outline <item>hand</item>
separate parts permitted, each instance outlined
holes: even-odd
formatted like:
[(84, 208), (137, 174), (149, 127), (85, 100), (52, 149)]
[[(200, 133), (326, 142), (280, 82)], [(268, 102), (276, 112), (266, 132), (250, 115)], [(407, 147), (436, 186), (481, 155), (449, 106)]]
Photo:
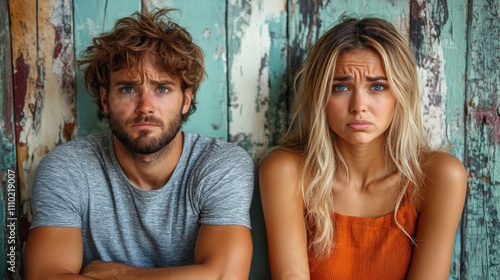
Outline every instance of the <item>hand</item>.
[(134, 268), (134, 267), (127, 265), (119, 263), (105, 262), (96, 260), (91, 262), (83, 268), (80, 273), (85, 276), (90, 277), (97, 280), (105, 279), (110, 280), (117, 279), (129, 279), (126, 277), (130, 277)]

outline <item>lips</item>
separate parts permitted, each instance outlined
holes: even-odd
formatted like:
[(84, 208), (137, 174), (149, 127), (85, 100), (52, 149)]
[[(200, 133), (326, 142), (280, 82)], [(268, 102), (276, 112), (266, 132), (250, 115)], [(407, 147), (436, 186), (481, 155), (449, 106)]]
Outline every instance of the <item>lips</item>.
[(152, 130), (156, 128), (161, 127), (161, 124), (160, 124), (153, 122), (143, 121), (141, 122), (133, 123), (131, 124), (132, 128), (139, 130)]
[(136, 127), (147, 127), (158, 126), (162, 126), (163, 122), (159, 119), (152, 116), (145, 116), (147, 117), (141, 116), (137, 116), (139, 117), (134, 118), (131, 124), (131, 126)]
[(368, 121), (362, 120), (356, 120), (348, 123), (347, 126), (351, 128), (351, 129), (358, 130), (362, 130), (367, 128), (373, 125), (372, 124), (372, 123)]
[(152, 123), (136, 123), (131, 126), (158, 126), (158, 124)]

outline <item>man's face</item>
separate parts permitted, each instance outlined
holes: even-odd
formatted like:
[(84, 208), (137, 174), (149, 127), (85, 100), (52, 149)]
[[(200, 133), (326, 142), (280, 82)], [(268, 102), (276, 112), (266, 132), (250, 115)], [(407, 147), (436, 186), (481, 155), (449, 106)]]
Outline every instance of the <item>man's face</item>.
[(189, 111), (191, 100), (191, 88), (182, 92), (180, 79), (158, 70), (148, 57), (143, 66), (143, 79), (141, 83), (141, 76), (136, 67), (129, 69), (124, 68), (110, 74), (109, 95), (103, 87), (100, 91), (102, 105), (105, 112), (109, 113), (109, 119), (110, 127), (115, 137), (132, 153), (145, 155), (157, 152), (169, 144), (179, 132), (182, 123), (181, 116)]

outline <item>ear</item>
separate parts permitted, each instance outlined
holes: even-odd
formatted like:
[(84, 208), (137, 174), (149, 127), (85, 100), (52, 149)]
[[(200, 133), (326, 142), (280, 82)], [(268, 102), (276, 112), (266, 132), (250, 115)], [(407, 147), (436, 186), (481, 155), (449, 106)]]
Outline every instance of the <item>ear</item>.
[(104, 87), (100, 87), (99, 89), (100, 95), (100, 99), (103, 110), (105, 113), (109, 113), (109, 105), (107, 91)]
[(192, 88), (189, 88), (184, 91), (184, 102), (182, 110), (182, 114), (186, 114), (189, 110), (191, 104), (192, 98)]

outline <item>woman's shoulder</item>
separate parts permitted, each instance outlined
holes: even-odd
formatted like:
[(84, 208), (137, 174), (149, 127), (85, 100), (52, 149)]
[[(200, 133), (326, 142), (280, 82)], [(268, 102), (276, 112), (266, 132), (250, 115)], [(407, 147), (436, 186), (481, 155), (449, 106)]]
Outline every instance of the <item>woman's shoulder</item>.
[(289, 150), (283, 149), (274, 149), (265, 155), (260, 162), (259, 168), (259, 172), (264, 174), (268, 173), (276, 175), (292, 175), (297, 173), (301, 167), (301, 163), (302, 161), (300, 155), (297, 153)]
[(421, 163), (424, 176), (424, 180), (420, 195), (424, 202), (435, 201), (438, 203), (442, 202), (444, 198), (460, 201), (465, 197), (467, 184), (467, 172), (461, 161), (453, 155), (442, 151), (431, 151), (422, 154)]
[(459, 180), (466, 180), (467, 175), (467, 171), (462, 163), (458, 158), (451, 154), (445, 152), (439, 151), (429, 151), (422, 154), (421, 161), (421, 165), (426, 179), (436, 180), (443, 179), (448, 180), (452, 179)]
[(299, 184), (301, 175), (302, 161), (299, 154), (289, 150), (279, 149), (274, 149), (264, 156), (260, 163), (259, 170), (259, 180), (261, 189), (264, 188), (272, 188), (273, 190), (277, 190), (281, 189), (283, 191), (293, 190), (301, 184)]

